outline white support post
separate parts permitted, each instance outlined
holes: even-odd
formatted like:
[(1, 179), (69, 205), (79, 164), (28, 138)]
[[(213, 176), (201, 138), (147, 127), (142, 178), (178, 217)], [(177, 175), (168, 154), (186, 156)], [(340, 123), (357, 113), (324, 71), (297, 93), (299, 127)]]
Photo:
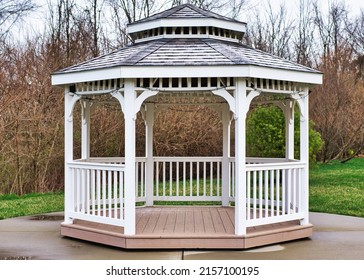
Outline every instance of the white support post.
[(309, 223), (309, 96), (308, 98), (309, 92), (309, 88), (305, 88), (304, 96), (301, 100), (301, 104), (300, 108), (301, 112), (300, 133), (300, 161), (305, 164), (304, 171), (303, 169), (301, 180), (302, 198), (302, 211), (304, 212), (305, 218), (301, 222), (302, 225), (305, 225)]
[(154, 172), (153, 149), (153, 131), (155, 111), (155, 105), (152, 103), (147, 103), (146, 106), (146, 122), (145, 120), (146, 126), (146, 160), (147, 158), (146, 165), (146, 206), (152, 206), (154, 202), (154, 182), (153, 180), (154, 176)]
[(82, 103), (82, 119), (81, 146), (81, 158), (84, 159), (89, 159), (90, 155), (90, 107), (90, 102), (87, 100), (82, 100), (81, 105)]
[(249, 104), (247, 104), (247, 97), (246, 84), (245, 79), (237, 78), (236, 81), (236, 87), (234, 92), (235, 100), (235, 161), (236, 165), (235, 180), (235, 235), (246, 235), (246, 173), (246, 114)]
[[(287, 161), (294, 159), (294, 107), (295, 101), (288, 101), (283, 105), (285, 106), (280, 106), (283, 110), (285, 117), (285, 125), (286, 129), (285, 142), (285, 146), (286, 150), (285, 155)], [(289, 193), (288, 188), (291, 188), (292, 184), (289, 173), (285, 172), (285, 199), (284, 198), (285, 203), (284, 207), (285, 211), (286, 214), (290, 213), (290, 209), (291, 205), (289, 203), (290, 199), (289, 198), (290, 191)]]
[(73, 222), (69, 214), (72, 209), (72, 195), (73, 187), (72, 176), (71, 172), (73, 171), (69, 167), (69, 163), (73, 161), (73, 105), (74, 107), (73, 101), (73, 97), (69, 91), (68, 85), (65, 90), (64, 105), (64, 125), (65, 129), (64, 133), (65, 157), (64, 184), (65, 202), (65, 209), (64, 214), (65, 218), (64, 222), (68, 224), (72, 224)]
[(289, 160), (294, 159), (294, 101), (287, 101), (286, 104), (284, 112), (285, 116), (286, 134), (286, 159)]
[(135, 235), (136, 225), (135, 218), (136, 187), (135, 176), (135, 152), (136, 148), (135, 139), (135, 131), (136, 133), (135, 125), (136, 117), (135, 108), (136, 94), (135, 87), (133, 79), (126, 79), (124, 89), (124, 106), (125, 132), (125, 181), (125, 220), (124, 235)]
[(229, 168), (230, 146), (230, 112), (228, 104), (224, 104), (223, 106), (222, 104), (222, 115), (223, 137), (223, 148), (222, 171), (222, 206), (228, 206), (229, 204), (229, 187), (230, 187), (229, 183), (230, 179)]

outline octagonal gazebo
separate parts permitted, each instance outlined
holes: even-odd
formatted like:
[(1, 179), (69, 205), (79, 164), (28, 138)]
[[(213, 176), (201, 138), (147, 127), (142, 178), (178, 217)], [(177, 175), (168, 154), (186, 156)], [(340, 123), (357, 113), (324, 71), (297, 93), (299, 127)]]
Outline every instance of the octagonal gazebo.
[[(312, 227), (308, 219), (308, 132), (309, 128), (308, 109), (309, 88), (322, 83), (322, 73), (251, 48), (242, 44), (246, 24), (196, 7), (186, 3), (128, 25), (128, 32), (136, 43), (111, 53), (56, 72), (52, 76), (52, 84), (65, 88), (65, 220), (60, 228), (62, 235), (125, 248), (246, 248), (312, 236)], [(220, 113), (223, 130), (223, 150), (221, 157), (157, 157), (153, 155), (153, 125), (156, 114), (165, 107), (192, 104), (211, 106)], [(246, 117), (252, 102), (256, 102), (258, 96), (265, 94), (272, 98), (264, 100), (282, 108), (286, 121), (286, 158), (246, 158)], [(109, 95), (120, 103), (125, 122), (125, 158), (90, 158), (90, 106), (100, 95)], [(73, 152), (73, 109), (79, 101), (82, 109), (82, 154), (80, 159), (75, 159)], [(146, 128), (146, 157), (136, 157), (136, 133), (135, 124), (138, 111), (142, 113)], [(294, 159), (294, 129), (293, 112), (296, 103), (300, 110), (300, 159)], [(219, 201), (221, 206), (156, 206), (154, 201)], [(230, 123), (235, 120), (235, 158), (230, 155)]]

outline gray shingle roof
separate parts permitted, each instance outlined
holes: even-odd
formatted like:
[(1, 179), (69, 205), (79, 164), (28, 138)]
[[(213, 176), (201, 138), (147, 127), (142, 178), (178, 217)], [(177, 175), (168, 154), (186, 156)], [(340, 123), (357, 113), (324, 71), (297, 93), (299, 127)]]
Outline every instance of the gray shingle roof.
[(304, 72), (319, 73), (318, 71), (269, 54), (238, 43), (223, 41), (222, 40), (197, 38), (191, 39), (173, 38), (175, 39), (162, 39), (135, 44), (131, 46), (123, 48), (113, 52), (58, 71), (54, 74), (68, 73), (109, 68), (117, 66), (210, 66), (237, 65), (252, 65), (273, 68)]

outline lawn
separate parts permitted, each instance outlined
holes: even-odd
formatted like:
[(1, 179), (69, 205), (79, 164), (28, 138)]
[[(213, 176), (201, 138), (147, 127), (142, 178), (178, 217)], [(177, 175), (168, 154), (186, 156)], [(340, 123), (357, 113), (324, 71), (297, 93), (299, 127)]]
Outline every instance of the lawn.
[(336, 161), (326, 164), (320, 164), (310, 170), (310, 211), (319, 212), (340, 214), (353, 216), (364, 217), (364, 158), (356, 158), (344, 164)]
[(27, 194), (22, 196), (10, 195), (0, 195), (0, 220), (12, 217), (38, 214), (52, 212), (63, 211), (64, 207), (64, 194), (60, 192), (55, 193), (35, 194)]
[[(332, 162), (328, 164), (318, 164), (310, 170), (310, 211), (364, 217), (364, 158), (356, 158), (342, 165), (340, 162)], [(64, 194), (60, 192), (56, 193), (36, 194), (30, 194), (22, 196), (10, 195), (0, 195), (0, 219), (51, 212), (63, 211), (64, 207)]]

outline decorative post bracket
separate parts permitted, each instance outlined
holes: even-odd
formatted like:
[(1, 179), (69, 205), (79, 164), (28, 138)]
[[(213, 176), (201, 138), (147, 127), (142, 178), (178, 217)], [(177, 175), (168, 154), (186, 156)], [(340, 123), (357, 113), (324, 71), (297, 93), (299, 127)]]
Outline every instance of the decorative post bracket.
[(110, 93), (112, 97), (116, 98), (118, 100), (121, 107), (121, 110), (125, 113), (124, 97), (122, 93), (124, 91), (120, 90), (116, 90), (118, 91), (112, 91), (114, 92)]
[(300, 121), (303, 122), (306, 120), (307, 116), (305, 116), (303, 112), (304, 112), (304, 100), (302, 100), (306, 97), (299, 94), (300, 93), (296, 93), (291, 95), (292, 99), (293, 99), (298, 103), (300, 110)]
[(135, 102), (135, 104), (134, 111), (136, 115), (139, 112), (144, 101), (150, 97), (157, 95), (159, 91), (155, 90), (146, 90), (140, 94), (137, 98)]
[(73, 117), (74, 116), (72, 116), (75, 105), (81, 98), (81, 96), (77, 95), (73, 95), (71, 100), (68, 105), (67, 112), (66, 117), (67, 115), (67, 119), (69, 122), (72, 121)]
[(261, 91), (255, 90), (251, 91), (247, 94), (246, 100), (245, 113), (246, 114), (247, 114), (249, 110), (250, 106), (251, 103), (253, 99), (261, 94)]
[(235, 99), (226, 89), (222, 88), (221, 89), (213, 90), (212, 89), (212, 93), (225, 99), (229, 105), (230, 111), (232, 111), (235, 115)]

